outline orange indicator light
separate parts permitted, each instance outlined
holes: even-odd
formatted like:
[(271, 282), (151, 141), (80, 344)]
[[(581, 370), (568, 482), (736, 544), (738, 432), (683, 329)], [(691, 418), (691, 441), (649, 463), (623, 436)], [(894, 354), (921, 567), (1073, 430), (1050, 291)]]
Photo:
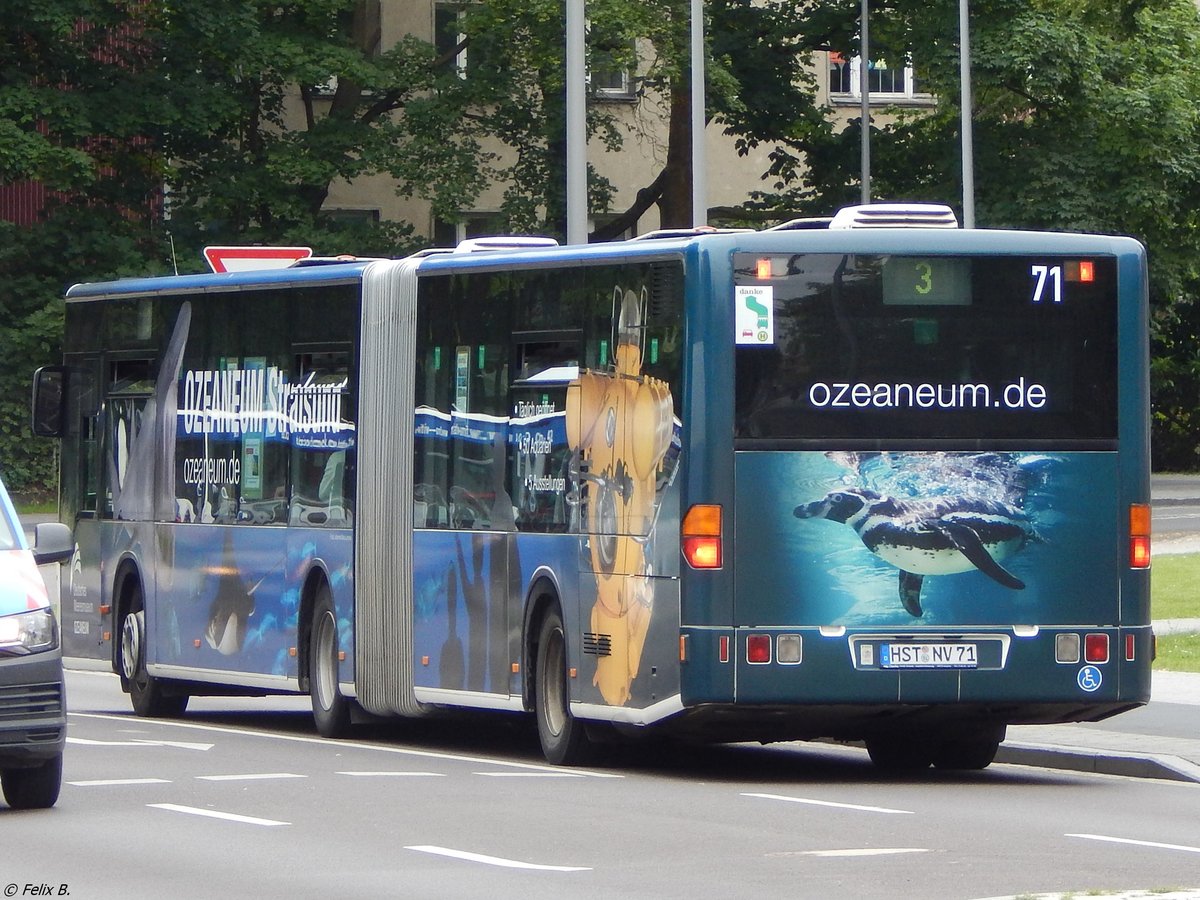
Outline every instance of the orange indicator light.
[(756, 279), (764, 280), (772, 278), (772, 268), (770, 258), (759, 258), (756, 263)]
[(1131, 504), (1129, 513), (1130, 553), (1130, 568), (1141, 569), (1149, 568), (1151, 564), (1151, 512), (1149, 504)]
[(1090, 260), (1081, 260), (1079, 263), (1079, 281), (1083, 283), (1089, 283), (1094, 282), (1095, 276), (1094, 263)]
[(681, 528), (682, 536), (682, 552), (689, 565), (695, 569), (717, 569), (722, 567), (722, 518), (720, 505), (693, 505), (685, 516)]

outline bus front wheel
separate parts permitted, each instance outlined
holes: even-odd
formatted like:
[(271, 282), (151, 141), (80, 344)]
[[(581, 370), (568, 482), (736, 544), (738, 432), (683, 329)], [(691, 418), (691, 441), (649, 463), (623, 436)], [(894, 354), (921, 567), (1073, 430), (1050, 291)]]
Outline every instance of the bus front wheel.
[(147, 633), (143, 598), (139, 588), (135, 588), (128, 604), (128, 610), (122, 622), (120, 641), (120, 658), (122, 679), (129, 692), (134, 712), (141, 717), (173, 718), (184, 714), (188, 701), (188, 694), (172, 692), (162, 680), (149, 675), (146, 665), (146, 649)]
[(329, 586), (322, 584), (315, 602), (310, 638), (309, 664), (310, 668), (309, 686), (314, 718), (318, 733), (325, 737), (335, 738), (343, 736), (349, 729), (351, 718), (349, 701), (341, 692), (339, 684), (339, 634)]
[(582, 765), (589, 759), (591, 748), (584, 724), (573, 717), (569, 709), (569, 692), (566, 669), (567, 653), (565, 634), (561, 614), (555, 608), (545, 616), (540, 626), (536, 660), (535, 706), (539, 738), (546, 760), (557, 765)]

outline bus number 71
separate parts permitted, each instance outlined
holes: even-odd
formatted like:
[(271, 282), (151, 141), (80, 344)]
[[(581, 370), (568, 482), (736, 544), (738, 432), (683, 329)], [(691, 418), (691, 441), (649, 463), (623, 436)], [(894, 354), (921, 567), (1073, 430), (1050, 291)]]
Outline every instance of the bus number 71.
[(1041, 302), (1048, 277), (1051, 283), (1052, 294), (1051, 299), (1054, 303), (1062, 303), (1062, 270), (1060, 266), (1031, 265), (1031, 275), (1037, 279), (1033, 295), (1032, 302), (1036, 304)]

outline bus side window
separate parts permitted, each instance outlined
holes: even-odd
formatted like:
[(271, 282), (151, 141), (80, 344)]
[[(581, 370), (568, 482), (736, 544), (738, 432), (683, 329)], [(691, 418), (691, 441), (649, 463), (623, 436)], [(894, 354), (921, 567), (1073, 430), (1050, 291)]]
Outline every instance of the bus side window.
[(507, 354), (502, 346), (493, 344), (458, 345), (454, 352), (454, 394), (451, 412), (449, 505), (450, 525), (455, 528), (476, 529), (506, 529), (512, 521), (511, 503), (504, 489), (505, 448), (509, 426), (505, 412), (507, 397)]
[(293, 524), (338, 527), (347, 527), (352, 524), (354, 498), (353, 451), (353, 429), (349, 379), (350, 350), (311, 350), (297, 354), (293, 387), (291, 433), (291, 488), (288, 521)]
[(571, 510), (566, 488), (571, 462), (565, 427), (567, 385), (578, 378), (583, 344), (583, 331), (575, 331), (515, 334), (514, 375), (511, 392), (511, 439), (509, 443), (509, 488), (519, 530), (539, 532), (565, 532), (568, 528)]
[(104, 416), (107, 448), (102, 461), (103, 470), (99, 474), (100, 482), (105, 485), (103, 517), (130, 520), (150, 520), (153, 516), (153, 467), (138, 463), (138, 454), (142, 454), (150, 435), (143, 435), (144, 415), (155, 386), (152, 361), (145, 359), (117, 359), (110, 362)]

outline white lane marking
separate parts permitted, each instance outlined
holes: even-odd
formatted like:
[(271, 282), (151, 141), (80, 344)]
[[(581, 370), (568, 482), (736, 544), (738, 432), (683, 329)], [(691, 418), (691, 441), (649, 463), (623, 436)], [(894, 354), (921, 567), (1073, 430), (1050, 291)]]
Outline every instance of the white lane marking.
[(802, 798), (762, 793), (743, 793), (742, 796), (804, 804), (826, 807), (886, 814), (899, 814), (912, 815), (914, 811), (889, 808), (832, 802), (808, 798)]
[(222, 820), (264, 826), (283, 826), (292, 824), (287, 822), (241, 815), (213, 810), (190, 807), (167, 803), (147, 804), (148, 807), (204, 817), (214, 818)]
[(218, 775), (196, 776), (197, 779), (217, 782), (230, 781), (240, 781), (286, 779), (293, 779), (308, 778), (304, 775), (289, 773), (249, 773), (247, 774), (232, 774)]
[(489, 777), (530, 778), (578, 778), (586, 776), (582, 773), (567, 771), (560, 772), (473, 772), (474, 775)]
[[(491, 765), (533, 771), (560, 772), (565, 770), (546, 764), (523, 763), (490, 758), (388, 746), (351, 741), (272, 733), (263, 731), (178, 721), (156, 723), (161, 727), (189, 729), (221, 734), (264, 738), (283, 742), (304, 743), (343, 749), (364, 750), (456, 762), (464, 762), (476, 765)], [(80, 718), (122, 722), (128, 722), (128, 716), (95, 713), (69, 712), (69, 716)], [(570, 769), (574, 773), (593, 778), (625, 778), (622, 774), (599, 772), (581, 769)]]
[(89, 739), (67, 736), (67, 743), (89, 746), (134, 747), (169, 747), (201, 751), (210, 750), (214, 745), (210, 743), (198, 743), (141, 739), (135, 739), (116, 741)]
[(118, 786), (133, 785), (156, 784), (167, 784), (172, 783), (168, 780), (157, 778), (129, 778), (125, 779), (109, 779), (77, 781), (69, 781), (67, 784), (86, 787), (97, 786)]
[(582, 867), (536, 864), (490, 856), (435, 846), (423, 845), (404, 847), (408, 850), (436, 855), (501, 867), (530, 870), (563, 872), (592, 871), (591, 867)]
[(1092, 834), (1069, 833), (1064, 836), (1098, 841), (1180, 851), (1195, 853), (1200, 853), (1200, 847), (1139, 840)]
[(830, 858), (843, 857), (860, 857), (931, 852), (926, 848), (861, 848), (859, 849), (850, 849), (815, 851), (802, 851), (800, 855), (807, 855)]
[(336, 774), (357, 777), (446, 777), (445, 773), (441, 773), (420, 771), (340, 771)]

